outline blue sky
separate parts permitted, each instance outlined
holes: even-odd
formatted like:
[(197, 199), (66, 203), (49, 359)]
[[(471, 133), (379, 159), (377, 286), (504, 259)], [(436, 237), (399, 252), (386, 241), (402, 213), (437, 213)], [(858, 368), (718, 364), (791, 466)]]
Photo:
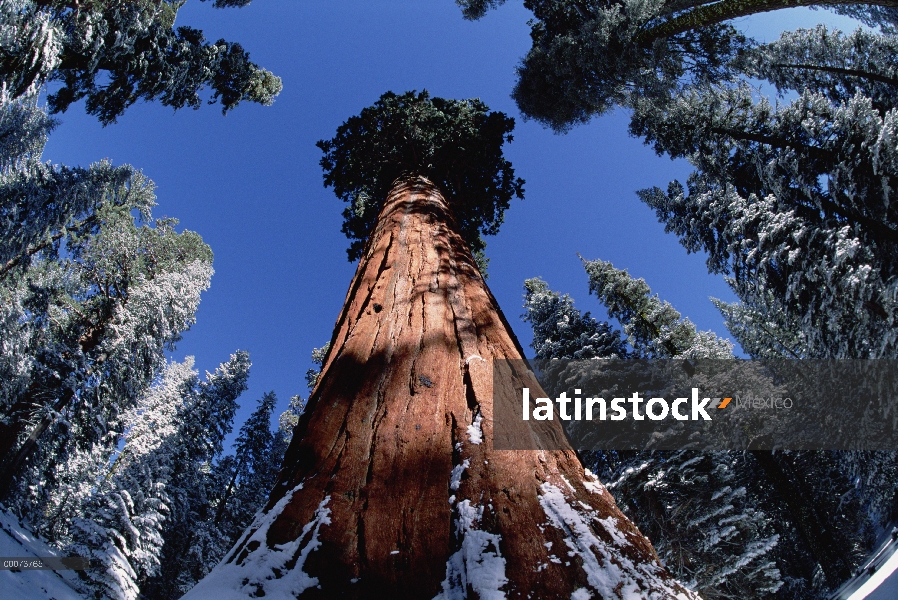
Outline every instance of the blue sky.
[[(702, 255), (689, 255), (636, 197), (635, 190), (687, 178), (688, 164), (659, 157), (626, 132), (628, 116), (621, 110), (560, 136), (521, 118), (510, 97), (516, 65), (529, 48), (528, 10), (514, 0), (477, 22), (465, 22), (452, 0), (346, 0), (314, 3), (295, 0), (258, 0), (244, 9), (213, 9), (210, 2), (190, 2), (181, 9), (176, 23), (201, 28), (210, 40), (221, 38), (241, 43), (255, 61), (283, 78), (284, 89), (271, 108), (246, 103), (224, 117), (216, 106), (174, 112), (157, 104), (136, 104), (116, 124), (103, 128), (77, 104), (60, 117), (61, 125), (51, 136), (44, 158), (61, 164), (84, 165), (106, 158), (138, 167), (157, 184), (158, 205), (154, 215), (177, 217), (182, 227), (199, 232), (215, 252), (215, 275), (200, 305), (197, 324), (183, 337), (172, 357), (195, 356), (198, 369), (211, 371), (237, 349), (249, 350), (253, 362), (248, 391), (242, 398), (236, 428), (265, 391), (276, 391), (282, 412), (292, 394), (308, 395), (303, 374), (311, 366), (310, 349), (328, 342), (355, 268), (346, 258), (347, 239), (340, 233), (342, 204), (322, 183), (316, 140), (332, 137), (338, 125), (388, 91), (427, 90), (434, 96), (480, 99), (517, 119), (514, 140), (505, 152), (526, 184), (526, 199), (513, 202), (499, 235), (488, 239), (489, 285), (524, 347), (531, 342), (529, 326), (521, 321), (523, 279), (541, 275), (553, 289), (571, 294), (579, 308), (605, 319), (604, 309), (591, 297), (577, 252), (589, 259), (601, 258), (646, 280), (653, 290), (704, 329), (727, 335), (720, 316), (707, 297), (734, 299), (721, 277), (708, 275)], [(855, 24), (826, 12), (792, 9), (741, 21), (744, 30), (761, 38), (773, 38), (779, 31), (824, 20), (852, 30)]]

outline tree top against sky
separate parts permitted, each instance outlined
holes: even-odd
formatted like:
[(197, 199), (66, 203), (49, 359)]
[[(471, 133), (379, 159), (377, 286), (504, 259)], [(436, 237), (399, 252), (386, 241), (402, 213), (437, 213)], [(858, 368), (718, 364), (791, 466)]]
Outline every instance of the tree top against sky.
[(479, 99), (449, 100), (411, 91), (400, 95), (390, 92), (383, 94), (377, 102), (341, 125), (333, 139), (320, 141), (316, 144), (325, 153), (320, 163), (324, 173), (324, 184), (348, 205), (344, 212), (343, 232), (352, 240), (348, 253), (351, 261), (358, 259), (382, 205), (395, 180), (404, 175), (424, 176), (437, 185), (451, 205), (461, 233), (475, 253), (486, 246), (480, 235), (496, 235), (512, 197), (523, 198), (523, 180), (515, 177), (511, 163), (503, 157), (502, 146), (512, 141), (513, 120), (501, 112), (492, 111)]

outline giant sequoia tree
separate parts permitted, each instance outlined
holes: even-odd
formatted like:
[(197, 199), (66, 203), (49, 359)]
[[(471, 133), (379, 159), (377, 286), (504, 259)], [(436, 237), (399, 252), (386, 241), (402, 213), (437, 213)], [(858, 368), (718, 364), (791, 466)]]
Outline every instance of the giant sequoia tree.
[(432, 598), (497, 597), (586, 598), (596, 593), (605, 598), (629, 596), (692, 597), (660, 565), (648, 540), (626, 519), (602, 485), (584, 469), (573, 451), (494, 451), (492, 444), (494, 403), (513, 402), (513, 379), (538, 387), (531, 373), (501, 371), (508, 383), (494, 385), (494, 360), (523, 358), (522, 351), (477, 268), (468, 244), (495, 230), (507, 201), (522, 188), (501, 152), (513, 122), (476, 101), (448, 101), (411, 93), (400, 96), (389, 94), (342, 126), (333, 140), (322, 143), (326, 183), (352, 204), (345, 223), (360, 262), (337, 323), (320, 377), (297, 426), (278, 481), (264, 510), (226, 558), (186, 598), (259, 596)]

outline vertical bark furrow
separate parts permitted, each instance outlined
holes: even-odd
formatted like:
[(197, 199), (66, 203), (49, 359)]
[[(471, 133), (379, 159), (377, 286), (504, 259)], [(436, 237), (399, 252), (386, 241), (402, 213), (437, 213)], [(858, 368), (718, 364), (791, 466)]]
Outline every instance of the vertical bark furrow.
[[(355, 306), (353, 300), (365, 278), (358, 276), (367, 269), (370, 262), (376, 255), (374, 252), (365, 254), (361, 260), (347, 294), (343, 308), (337, 320), (337, 324), (332, 335), (331, 344), (332, 349), (342, 348), (345, 344), (347, 338), (351, 335), (352, 327), (344, 327), (349, 315)], [(381, 261), (378, 270), (378, 277), (385, 270), (391, 268), (387, 262), (393, 242), (393, 235), (391, 231), (386, 240), (386, 246), (381, 254)], [(322, 371), (340, 353), (336, 351), (330, 353), (322, 367)], [(370, 288), (365, 296), (364, 305), (374, 288)], [(364, 312), (360, 310), (356, 314), (360, 316)], [(344, 339), (338, 340), (338, 336), (342, 334)]]

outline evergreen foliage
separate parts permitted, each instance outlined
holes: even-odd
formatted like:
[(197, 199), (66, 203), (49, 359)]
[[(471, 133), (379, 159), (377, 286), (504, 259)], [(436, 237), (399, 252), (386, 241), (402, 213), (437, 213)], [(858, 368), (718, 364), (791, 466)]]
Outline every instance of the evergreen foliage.
[[(836, 9), (881, 30), (845, 34), (822, 27), (786, 33), (772, 44), (756, 44), (725, 23), (733, 17), (785, 7), (784, 2), (596, 2), (526, 2), (536, 17), (532, 24), (533, 47), (521, 65), (515, 96), (522, 111), (561, 132), (619, 104), (633, 108), (631, 132), (654, 146), (657, 152), (688, 159), (697, 169), (685, 186), (675, 181), (666, 189), (643, 190), (640, 194), (689, 251), (707, 251), (709, 271), (726, 274), (746, 310), (768, 316), (767, 330), (775, 320), (781, 349), (794, 355), (837, 358), (886, 358), (895, 354), (896, 247), (893, 144), (895, 98), (895, 7), (845, 3)], [(791, 100), (777, 106), (757, 94), (746, 80), (751, 77), (769, 81)], [(461, 2), (467, 17), (474, 18), (501, 2)]]
[(81, 573), (84, 584), (84, 592), (93, 597), (118, 599), (135, 598), (139, 593), (139, 582), (158, 571), (162, 544), (161, 529), (170, 509), (166, 488), (172, 467), (169, 454), (172, 446), (178, 443), (178, 412), (184, 409), (185, 394), (195, 384), (196, 374), (192, 367), (192, 358), (182, 363), (172, 363), (167, 366), (159, 382), (151, 388), (124, 419), (124, 447), (113, 460), (105, 475), (91, 482), (95, 487), (72, 518), (69, 551), (76, 555), (90, 557), (99, 567)]
[[(212, 87), (211, 100), (229, 111), (244, 100), (269, 104), (280, 89), (280, 79), (253, 64), (238, 43), (208, 43), (198, 29), (173, 26), (181, 2), (105, 0), (83, 3), (60, 0), (1, 0), (0, 5), (0, 466), (0, 497), (52, 546), (71, 554), (90, 557), (101, 567), (82, 572), (83, 593), (92, 598), (179, 597), (216, 563), (251, 520), (273, 482), (287, 442), (268, 426), (276, 398), (268, 394), (238, 439), (237, 457), (222, 457), (224, 438), (232, 429), (237, 397), (246, 388), (249, 356), (240, 351), (201, 382), (191, 362), (166, 364), (165, 355), (194, 322), (198, 303), (212, 276), (212, 252), (195, 232), (176, 232), (176, 219), (152, 219), (153, 183), (134, 168), (105, 161), (80, 169), (42, 162), (40, 157), (55, 122), (37, 102), (47, 82), (58, 82), (48, 98), (51, 111), (64, 111), (71, 103), (85, 98), (88, 112), (108, 125), (137, 100), (155, 100), (175, 108), (200, 106), (203, 88)], [(247, 5), (247, 0), (216, 0), (215, 7)]]
[(313, 348), (311, 356), (313, 363), (317, 365), (317, 368), (308, 369), (305, 375), (306, 382), (310, 392), (314, 390), (319, 375), (330, 348), (330, 340), (325, 345), (320, 348)]
[[(191, 535), (183, 529), (204, 498), (203, 493), (209, 485), (207, 469), (210, 451), (220, 447), (221, 439), (230, 429), (238, 395), (246, 388), (249, 362), (246, 352), (239, 352), (201, 383), (190, 358), (182, 364), (174, 363), (167, 366), (159, 383), (155, 384), (125, 420), (124, 447), (112, 462), (105, 476), (93, 482), (93, 491), (72, 518), (73, 528), (69, 550), (95, 559), (103, 567), (84, 572), (85, 589), (96, 598), (131, 599), (143, 590), (145, 598), (148, 579), (152, 581), (167, 566), (162, 564), (164, 553), (171, 553), (173, 521), (181, 528), (180, 535)], [(206, 547), (181, 561), (187, 570), (212, 566), (201, 564), (218, 560), (227, 541), (216, 537), (218, 558)], [(194, 418), (209, 418), (210, 432), (201, 432)], [(193, 523), (189, 526), (202, 530), (201, 523)]]
[(732, 358), (732, 344), (727, 340), (718, 338), (713, 332), (699, 332), (689, 318), (684, 318), (668, 303), (651, 294), (651, 290), (643, 279), (635, 279), (624, 270), (615, 269), (610, 263), (599, 260), (583, 262), (589, 278), (590, 293), (594, 293), (608, 310), (609, 316), (620, 322), (631, 346), (633, 358)]
[(273, 392), (268, 392), (260, 399), (256, 409), (242, 426), (234, 445), (234, 457), (231, 477), (222, 497), (218, 502), (213, 524), (224, 529), (230, 533), (229, 549), (250, 522), (274, 485), (284, 451), (283, 437), (272, 431), (270, 425), (273, 412), (277, 399)]
[(245, 390), (250, 363), (247, 352), (239, 352), (201, 383), (195, 376), (187, 388), (178, 418), (177, 442), (168, 448), (169, 477), (166, 488), (169, 501), (170, 515), (164, 523), (161, 531), (162, 549), (160, 568), (140, 586), (142, 594), (150, 598), (179, 598), (217, 563), (229, 546), (229, 538), (214, 525), (216, 501), (222, 499), (227, 481), (215, 476), (214, 461), (222, 454), (224, 438), (231, 432), (237, 406), (236, 399)]
[(364, 109), (339, 127), (333, 139), (319, 141), (317, 145), (324, 153), (321, 163), (325, 186), (334, 188), (334, 193), (348, 205), (344, 212), (343, 232), (351, 241), (348, 253), (351, 262), (359, 258), (385, 199), (395, 180), (403, 175), (424, 176), (439, 187), (452, 207), (460, 232), (475, 253), (486, 246), (480, 235), (496, 234), (512, 197), (523, 198), (523, 180), (515, 177), (511, 163), (502, 156), (502, 145), (512, 140), (513, 120), (500, 112), (492, 112), (478, 99), (458, 101), (431, 97), (424, 91), (398, 95), (388, 91), (372, 106)]
[(595, 320), (589, 313), (582, 314), (573, 306), (573, 301), (567, 294), (563, 296), (551, 290), (546, 282), (538, 277), (524, 281), (526, 313), (522, 316), (524, 321), (532, 324), (534, 338), (531, 346), (536, 350), (536, 359), (551, 359), (555, 358), (580, 359), (623, 357), (627, 354), (619, 332), (612, 330), (608, 323)]
[(283, 441), (287, 446), (292, 440), (293, 432), (298, 422), (306, 407), (306, 400), (299, 395), (295, 395), (290, 398), (288, 409), (283, 412), (279, 417), (278, 432)]
[(475, 20), (485, 16), (486, 12), (503, 4), (506, 0), (456, 0), (456, 4), (461, 7), (464, 17), (469, 20)]
[[(152, 202), (151, 184), (139, 175), (132, 180), (139, 203), (100, 207), (96, 212), (92, 233), (88, 227), (61, 230), (57, 245), (33, 254), (27, 268), (7, 273), (2, 280), (3, 294), (11, 300), (4, 304), (4, 321), (12, 327), (8, 338), (18, 349), (15, 389), (1, 399), (4, 466), (0, 486), (8, 493), (13, 476), (22, 476), (20, 483), (51, 477), (54, 465), (74, 447), (69, 442), (75, 440), (82, 451), (94, 444), (114, 444), (114, 437), (107, 437), (120, 414), (134, 404), (164, 363), (164, 353), (194, 321), (201, 291), (207, 290), (212, 272), (210, 250), (194, 232), (174, 232), (175, 220), (157, 220), (152, 226), (136, 224), (129, 210)], [(39, 506), (43, 500), (33, 497), (22, 506)]]
[(670, 155), (686, 157), (699, 169), (689, 177), (688, 188), (674, 181), (665, 192), (657, 187), (639, 194), (690, 252), (707, 251), (709, 272), (728, 274), (735, 293), (750, 305), (798, 323), (809, 355), (824, 358), (883, 358), (896, 356), (896, 280), (894, 268), (898, 253), (894, 192), (898, 165), (893, 158), (896, 110), (878, 111), (869, 97), (858, 92), (845, 102), (834, 102), (817, 92), (806, 91), (786, 106), (774, 108), (764, 99), (755, 102), (748, 87), (712, 88), (687, 94), (665, 109), (639, 105), (633, 127)]
[(674, 94), (681, 86), (698, 81), (715, 81), (729, 78), (728, 64), (748, 43), (732, 26), (717, 23), (680, 32), (673, 35), (656, 37), (650, 33), (653, 24), (686, 7), (684, 3), (646, 2), (639, 0), (626, 0), (621, 2), (596, 3), (535, 1), (528, 3), (536, 18), (531, 26), (532, 47), (518, 69), (518, 81), (512, 94), (524, 114), (560, 132), (610, 110), (616, 105), (627, 105), (631, 97), (644, 97), (658, 100)]
[(768, 302), (759, 307), (753, 306), (744, 301), (729, 303), (712, 298), (712, 302), (722, 314), (725, 325), (745, 353), (754, 358), (779, 358), (784, 357), (800, 359), (809, 355), (800, 326), (794, 319), (789, 319), (780, 312), (774, 312), (768, 308), (774, 303)]
[(130, 166), (113, 167), (108, 161), (99, 162), (86, 169), (65, 167), (42, 162), (41, 157), (48, 135), (55, 125), (33, 96), (17, 100), (0, 97), (0, 276), (19, 265), (25, 265), (28, 258), (41, 251), (58, 249), (63, 236), (84, 236), (98, 232), (100, 218), (94, 214), (101, 206), (116, 206), (138, 211), (147, 221), (154, 200), (152, 183)]
[(65, 36), (62, 24), (53, 18), (52, 13), (40, 9), (36, 3), (28, 0), (3, 0), (0, 4), (0, 92), (5, 100), (35, 96), (59, 64)]
[(740, 65), (748, 75), (768, 81), (774, 85), (780, 93), (787, 94), (797, 90), (802, 90), (822, 95), (835, 103), (846, 103), (858, 94), (869, 98), (875, 109), (882, 113), (898, 105), (898, 38), (894, 35), (883, 35), (861, 29), (848, 34), (819, 25), (814, 28), (782, 33), (779, 40), (755, 47), (741, 59)]
[[(697, 454), (684, 450), (676, 452), (597, 452), (589, 460), (636, 524), (649, 536), (670, 570), (704, 597), (743, 597), (810, 598), (827, 597), (864, 559), (873, 544), (874, 534), (894, 518), (896, 502), (894, 488), (895, 452), (769, 452)], [(653, 295), (645, 283), (601, 260), (584, 262), (590, 278), (590, 288), (624, 328), (632, 348), (628, 356), (655, 358), (725, 358), (732, 345), (709, 332), (701, 333), (668, 304)], [(807, 356), (802, 330), (786, 317), (744, 304), (716, 302), (736, 336), (757, 357)], [(534, 328), (534, 349), (544, 345), (542, 332), (561, 322), (566, 329), (578, 329), (569, 322), (579, 316), (568, 309), (569, 303), (555, 302), (559, 310), (541, 312), (530, 307), (546, 306), (545, 297), (560, 297), (542, 289), (542, 298), (529, 292), (533, 282), (528, 280), (528, 315)], [(549, 383), (557, 380), (566, 389), (576, 385), (576, 370), (559, 375), (549, 368)], [(573, 358), (557, 352), (556, 358)]]
[(749, 457), (733, 452), (702, 454), (683, 451), (644, 453), (631, 458), (620, 456), (608, 487), (627, 513), (653, 542), (666, 566), (685, 584), (705, 598), (764, 598), (776, 593), (785, 583), (776, 560), (780, 537), (773, 522), (776, 516), (759, 507), (765, 506), (764, 497), (749, 491), (761, 474)]
[[(208, 86), (212, 89), (211, 103), (220, 103), (225, 113), (245, 100), (269, 105), (281, 89), (281, 79), (251, 62), (240, 44), (219, 40), (214, 43), (207, 42), (200, 30), (190, 27), (174, 27), (177, 11), (184, 3), (179, 1), (121, 0), (81, 3), (4, 0), (0, 16), (0, 33), (11, 41), (0, 55), (0, 77), (12, 99), (35, 90), (48, 81), (60, 82), (61, 86), (47, 97), (52, 112), (63, 112), (74, 102), (86, 98), (86, 110), (105, 124), (113, 123), (130, 106), (139, 100), (157, 101), (176, 109), (186, 107), (198, 108), (202, 104), (201, 91)], [(243, 5), (247, 2), (215, 2), (216, 7)]]
[[(741, 76), (739, 58), (755, 44), (727, 22), (739, 17), (788, 7), (820, 5), (820, 0), (730, 0), (719, 2), (692, 0), (670, 2), (634, 0), (587, 1), (581, 0), (526, 0), (524, 5), (535, 14), (531, 24), (532, 47), (518, 69), (518, 79), (513, 95), (523, 114), (561, 132), (607, 112), (617, 105), (630, 105), (636, 100), (662, 102), (692, 85), (735, 80)], [(838, 11), (879, 27), (894, 27), (897, 14), (889, 2), (877, 2), (881, 7), (845, 1)], [(505, 0), (457, 0), (466, 19), (476, 19)]]

